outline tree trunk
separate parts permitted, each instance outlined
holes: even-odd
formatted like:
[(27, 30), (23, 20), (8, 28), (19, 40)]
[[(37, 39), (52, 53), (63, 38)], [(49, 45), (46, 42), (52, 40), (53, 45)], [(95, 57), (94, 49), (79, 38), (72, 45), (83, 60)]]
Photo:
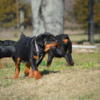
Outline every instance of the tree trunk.
[(45, 32), (48, 32), (55, 35), (59, 34), (64, 33), (64, 28), (63, 30), (64, 26), (64, 0), (30, 0), (32, 1), (31, 3), (32, 7), (32, 11), (33, 25), (33, 35), (38, 35)]
[(94, 29), (93, 22), (93, 10), (94, 0), (88, 0), (88, 21), (89, 19), (88, 24), (88, 40), (91, 44), (92, 43), (94, 42), (93, 35), (94, 37), (93, 31), (94, 31), (93, 27)]

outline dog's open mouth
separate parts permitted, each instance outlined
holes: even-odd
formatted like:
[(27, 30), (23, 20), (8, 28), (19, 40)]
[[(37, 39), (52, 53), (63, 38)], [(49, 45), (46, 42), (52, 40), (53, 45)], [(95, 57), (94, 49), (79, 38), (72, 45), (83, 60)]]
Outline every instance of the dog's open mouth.
[(54, 43), (45, 44), (45, 50), (43, 51), (47, 52), (50, 48), (57, 46), (57, 43), (56, 42), (52, 42)]

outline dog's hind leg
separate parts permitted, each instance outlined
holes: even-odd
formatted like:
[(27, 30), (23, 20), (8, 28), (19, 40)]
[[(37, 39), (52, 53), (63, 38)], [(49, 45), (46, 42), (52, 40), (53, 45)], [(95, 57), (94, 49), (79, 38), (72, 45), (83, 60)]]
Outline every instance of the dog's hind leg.
[(47, 65), (48, 68), (51, 64), (54, 57), (51, 53), (48, 53)]
[(15, 79), (19, 77), (20, 69), (20, 65), (21, 59), (19, 58), (17, 58), (15, 62), (15, 76), (14, 74), (13, 79)]

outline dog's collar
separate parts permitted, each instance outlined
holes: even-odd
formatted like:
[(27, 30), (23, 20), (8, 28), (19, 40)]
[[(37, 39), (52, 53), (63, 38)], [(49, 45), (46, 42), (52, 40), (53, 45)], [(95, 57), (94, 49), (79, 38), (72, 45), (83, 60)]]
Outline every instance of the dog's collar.
[(36, 41), (35, 39), (35, 45), (36, 51), (38, 54), (39, 50), (39, 49)]
[(37, 59), (36, 63), (37, 62), (38, 64), (38, 61), (42, 59), (42, 55), (40, 56), (39, 53), (39, 50), (38, 45), (36, 41), (36, 38), (35, 40), (35, 46), (37, 55), (38, 57), (41, 56), (40, 57), (41, 58)]
[(35, 38), (35, 47), (37, 55), (38, 57), (39, 55), (39, 49)]

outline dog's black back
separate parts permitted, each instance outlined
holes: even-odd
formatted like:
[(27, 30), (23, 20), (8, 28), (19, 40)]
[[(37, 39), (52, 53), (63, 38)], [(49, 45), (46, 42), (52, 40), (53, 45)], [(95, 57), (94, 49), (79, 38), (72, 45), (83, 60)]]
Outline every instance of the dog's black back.
[(13, 56), (16, 50), (15, 51), (15, 47), (16, 41), (10, 40), (3, 40), (5, 41), (0, 40), (0, 58), (11, 57)]
[(32, 38), (24, 35), (23, 33), (20, 38), (16, 43), (16, 47), (15, 45), (16, 49), (16, 52), (14, 57), (17, 58), (18, 57), (22, 59), (24, 61), (28, 62), (31, 55), (30, 53), (31, 51), (32, 46), (33, 46), (34, 50), (33, 48), (34, 52), (35, 52), (34, 48), (35, 50), (34, 43), (33, 41), (33, 45), (32, 42), (32, 40), (36, 39), (34, 38), (36, 37), (32, 37)]
[(0, 46), (6, 46), (15, 45), (16, 41), (10, 40), (0, 40)]
[(0, 46), (0, 58), (10, 57), (14, 57), (13, 56), (15, 52), (16, 51), (14, 46)]

